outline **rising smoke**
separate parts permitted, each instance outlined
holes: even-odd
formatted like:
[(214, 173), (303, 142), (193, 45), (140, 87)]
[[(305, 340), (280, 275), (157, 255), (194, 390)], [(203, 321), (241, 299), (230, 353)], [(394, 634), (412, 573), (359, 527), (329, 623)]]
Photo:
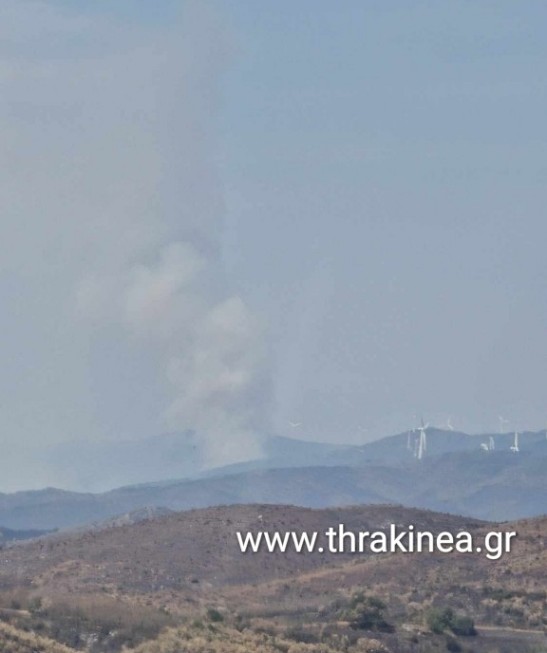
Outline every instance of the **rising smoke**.
[[(227, 51), (224, 35), (217, 22), (196, 3), (185, 11), (184, 17), (189, 26), (170, 45), (161, 58), (163, 86), (155, 90), (160, 98), (157, 141), (159, 168), (157, 191), (165, 195), (158, 203), (160, 207), (149, 215), (151, 238), (127, 254), (125, 263), (105, 278), (91, 270), (79, 283), (77, 289), (78, 310), (99, 320), (115, 320), (133, 341), (154, 351), (169, 383), (171, 397), (161, 418), (168, 429), (194, 429), (201, 439), (210, 465), (226, 464), (260, 456), (260, 434), (264, 433), (267, 412), (268, 388), (262, 326), (241, 297), (228, 287), (222, 262), (222, 201), (220, 188), (211, 159), (214, 148), (210, 134), (214, 129), (214, 111), (217, 104), (216, 88)], [(166, 132), (164, 125), (172, 125), (173, 133)]]
[[(65, 14), (49, 2), (6, 2), (1, 11), (7, 37), (0, 74), (4, 94), (11, 102), (0, 115), (10, 150), (16, 153), (2, 200), (6, 215), (18, 220), (18, 229), (4, 232), (5, 265), (27, 282), (29, 302), (19, 299), (21, 317), (26, 312), (25, 327), (40, 333), (42, 365), (34, 353), (33, 362), (43, 369), (61, 369), (58, 384), (45, 377), (42, 386), (52, 408), (33, 420), (34, 437), (65, 439), (93, 431), (78, 421), (76, 393), (85, 394), (85, 374), (72, 368), (87, 366), (87, 339), (124, 339), (136, 351), (146, 351), (163, 378), (164, 400), (157, 419), (158, 429), (196, 430), (211, 466), (260, 456), (260, 436), (267, 428), (269, 385), (262, 325), (227, 279), (222, 260), (223, 216), (222, 188), (214, 166), (219, 81), (232, 52), (221, 22), (200, 3), (189, 3), (175, 25), (155, 27), (117, 23), (106, 16)], [(40, 374), (25, 380), (30, 396)], [(28, 415), (28, 395), (20, 404)], [(101, 432), (100, 414), (93, 425)], [(32, 44), (27, 31), (34, 24)], [(119, 413), (129, 410), (120, 404)]]
[(217, 289), (221, 267), (218, 259), (201, 254), (193, 242), (181, 241), (162, 245), (151, 264), (137, 263), (122, 271), (118, 278), (110, 278), (107, 282), (87, 277), (79, 287), (77, 299), (79, 310), (93, 312), (94, 319), (100, 321), (114, 318), (140, 346), (153, 348), (159, 358), (171, 387), (173, 398), (163, 416), (167, 427), (174, 429), (193, 428), (203, 440), (208, 461), (212, 465), (225, 464), (260, 456), (260, 435), (264, 430), (268, 394), (266, 369), (261, 325), (240, 296), (226, 294)]

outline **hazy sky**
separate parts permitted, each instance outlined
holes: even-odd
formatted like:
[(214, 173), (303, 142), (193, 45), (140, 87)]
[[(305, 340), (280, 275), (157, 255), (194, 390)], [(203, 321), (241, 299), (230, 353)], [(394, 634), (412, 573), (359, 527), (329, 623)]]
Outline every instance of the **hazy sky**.
[(0, 380), (4, 439), (21, 447), (80, 438), (130, 438), (190, 427), (203, 431), (213, 460), (253, 454), (254, 432), (271, 431), (313, 439), (359, 442), (413, 426), (421, 415), (441, 427), (451, 415), (453, 426), (470, 431), (494, 430), (502, 414), (517, 428), (546, 428), (545, 365), (547, 359), (546, 146), (547, 6), (542, 2), (456, 2), (314, 1), (80, 2), (5, 0), (0, 4), (0, 120), (2, 137), (0, 199)]

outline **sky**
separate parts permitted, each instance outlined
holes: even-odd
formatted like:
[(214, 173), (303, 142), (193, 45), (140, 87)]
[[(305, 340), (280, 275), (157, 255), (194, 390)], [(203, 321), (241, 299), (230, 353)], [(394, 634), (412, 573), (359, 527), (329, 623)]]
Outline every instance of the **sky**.
[(315, 0), (257, 2), (245, 0), (79, 2), (4, 0), (0, 7), (0, 119), (3, 142), (0, 155), (0, 381), (4, 442), (21, 450), (81, 439), (133, 439), (190, 428), (201, 434), (212, 464), (257, 456), (264, 432), (324, 441), (360, 443), (415, 426), (420, 419), (470, 432), (496, 431), (503, 415), (512, 429), (544, 429), (547, 423), (544, 384), (547, 338), (545, 180), (547, 46), (542, 29), (547, 20), (545, 3)]

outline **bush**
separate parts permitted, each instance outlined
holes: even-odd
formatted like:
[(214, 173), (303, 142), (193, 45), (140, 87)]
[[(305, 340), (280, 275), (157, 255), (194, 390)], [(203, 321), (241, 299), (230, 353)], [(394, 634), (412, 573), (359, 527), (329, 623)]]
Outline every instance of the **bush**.
[(224, 621), (224, 616), (218, 610), (213, 608), (209, 608), (207, 611), (207, 615), (208, 619), (212, 622), (220, 622)]
[(427, 623), (431, 631), (437, 634), (440, 634), (448, 630), (452, 631), (455, 635), (462, 636), (475, 636), (476, 632), (473, 621), (470, 617), (462, 615), (456, 615), (451, 608), (445, 608), (441, 609), (432, 609), (427, 616)]
[(454, 616), (450, 624), (450, 628), (455, 635), (462, 636), (476, 636), (476, 628), (475, 630), (473, 619), (467, 616), (460, 615), (462, 616)]
[(462, 649), (461, 645), (454, 639), (450, 637), (449, 637), (446, 642), (446, 646), (447, 650), (451, 653), (459, 653), (463, 650)]
[(386, 606), (382, 601), (376, 597), (366, 597), (363, 593), (359, 593), (354, 596), (350, 602), (350, 610), (344, 615), (348, 618), (351, 628), (361, 630), (370, 630), (382, 632), (394, 632), (394, 627), (385, 620), (384, 613)]
[(31, 612), (38, 612), (42, 607), (42, 598), (38, 596), (30, 599), (28, 603), (28, 610)]
[(431, 631), (437, 634), (441, 634), (446, 630), (450, 628), (450, 624), (453, 617), (453, 612), (451, 608), (437, 609), (434, 608), (430, 610), (427, 616), (427, 624)]

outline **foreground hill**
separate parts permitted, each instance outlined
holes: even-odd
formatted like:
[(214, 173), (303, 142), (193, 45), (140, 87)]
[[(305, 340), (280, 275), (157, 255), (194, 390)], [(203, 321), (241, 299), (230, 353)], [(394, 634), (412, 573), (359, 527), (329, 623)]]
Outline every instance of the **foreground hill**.
[[(350, 530), (379, 530), (391, 523), (404, 524), (417, 523), (434, 532), (464, 528), (478, 530), (484, 522), (445, 514), (388, 506), (375, 506), (318, 510), (263, 504), (261, 505), (220, 507), (174, 513), (163, 517), (146, 519), (137, 523), (78, 533), (59, 534), (25, 545), (5, 550), (1, 574), (5, 581), (16, 569), (20, 579), (22, 568), (32, 584), (44, 582), (53, 574), (57, 590), (64, 581), (70, 585), (81, 582), (89, 587), (95, 580), (140, 592), (156, 591), (160, 588), (191, 586), (195, 580), (217, 584), (250, 583), (291, 576), (294, 572), (306, 572), (344, 560), (354, 560), (354, 554), (301, 554), (294, 551), (266, 556), (240, 554), (235, 533), (239, 531), (276, 530), (302, 532), (322, 532), (332, 525), (344, 524)], [(58, 574), (59, 566), (66, 569), (68, 560), (80, 561), (74, 568)], [(99, 580), (95, 565), (99, 565), (101, 575)]]
[(481, 653), (538, 653), (546, 650), (547, 517), (503, 525), (499, 530), (519, 532), (511, 552), (492, 562), (484, 554), (398, 553), (394, 554), (269, 552), (241, 553), (236, 532), (322, 532), (343, 522), (347, 531), (388, 531), (392, 523), (405, 530), (410, 525), (433, 533), (469, 531), (478, 543), (494, 525), (446, 514), (387, 506), (367, 506), (317, 510), (287, 506), (252, 505), (213, 508), (170, 514), (83, 533), (61, 534), (4, 549), (0, 569), (0, 618), (16, 629), (42, 630), (43, 634), (74, 647), (99, 653), (133, 647), (141, 653), (280, 651), (287, 653), (382, 651), (417, 653), (472, 650)]
[(50, 638), (46, 638), (33, 633), (29, 633), (0, 621), (0, 651), (7, 653), (76, 653), (75, 649), (70, 648), (55, 641)]
[(11, 529), (48, 529), (72, 527), (104, 520), (147, 507), (177, 510), (206, 507), (215, 505), (260, 502), (290, 504), (319, 508), (364, 503), (393, 503), (467, 515), (482, 519), (505, 520), (539, 515), (547, 511), (547, 456), (523, 452), (517, 455), (503, 451), (485, 452), (474, 450), (446, 454), (391, 466), (371, 463), (360, 467), (350, 466), (311, 467), (256, 470), (206, 478), (126, 487), (100, 494), (70, 492), (53, 489), (0, 495), (0, 524)]

